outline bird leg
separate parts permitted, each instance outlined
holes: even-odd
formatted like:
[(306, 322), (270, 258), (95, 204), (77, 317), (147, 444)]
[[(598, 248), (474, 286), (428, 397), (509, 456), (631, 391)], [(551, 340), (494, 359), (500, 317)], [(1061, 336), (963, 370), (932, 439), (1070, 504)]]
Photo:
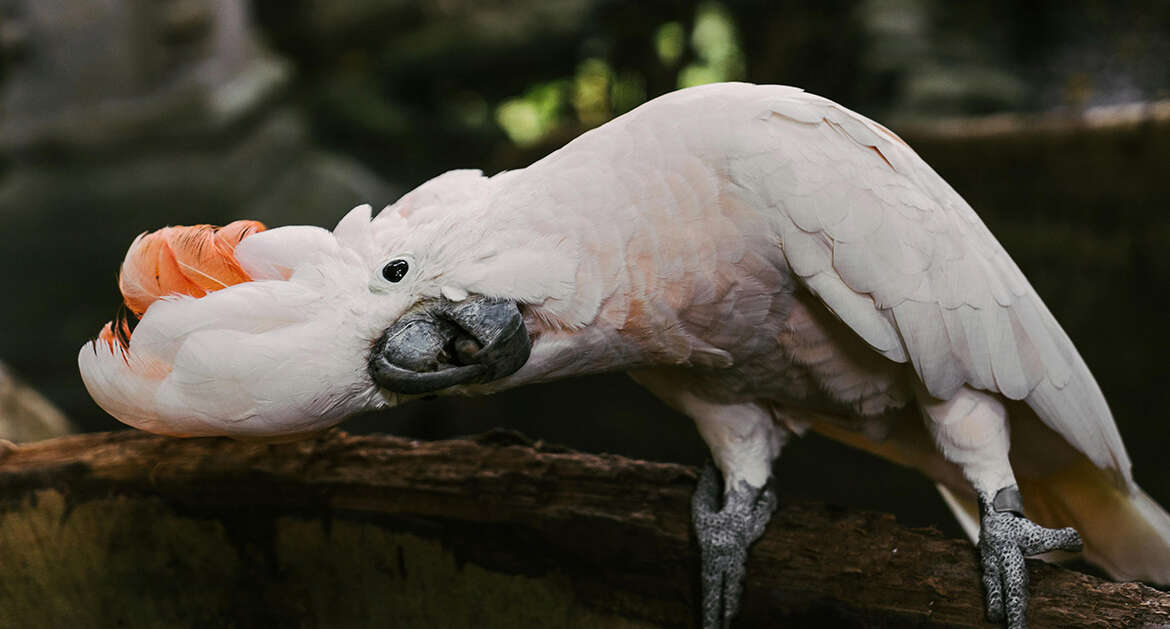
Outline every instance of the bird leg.
[(746, 572), (747, 553), (750, 546), (761, 537), (777, 505), (777, 495), (770, 481), (762, 487), (753, 487), (743, 480), (726, 490), (721, 490), (722, 478), (714, 463), (709, 461), (701, 474), (692, 499), (692, 518), (701, 554), (702, 620), (704, 629), (727, 629), (738, 608)]
[(630, 374), (635, 380), (670, 405), (693, 419), (700, 434), (710, 449), (713, 459), (701, 474), (692, 501), (692, 519), (701, 555), (702, 616), (704, 629), (727, 629), (737, 610), (743, 585), (748, 549), (762, 534), (777, 504), (776, 492), (771, 484), (773, 462), (790, 435), (789, 430), (775, 422), (771, 407), (760, 403), (723, 404), (702, 398), (693, 392), (695, 388), (675, 370), (644, 370)]
[(1082, 542), (1074, 529), (1046, 529), (1023, 517), (1023, 504), (1009, 460), (1010, 432), (1007, 408), (998, 396), (963, 386), (948, 400), (933, 399), (919, 384), (917, 399), (928, 429), (945, 458), (959, 467), (978, 495), (981, 525), (979, 546), (987, 617), (994, 622), (1006, 621), (1009, 629), (1026, 628), (1027, 580), (1024, 556), (1060, 549), (1077, 550)]
[(1082, 543), (1078, 533), (1072, 528), (1052, 529), (1041, 527), (1024, 517), (1022, 511), (1022, 498), (1017, 487), (1013, 485), (999, 489), (993, 496), (990, 492), (978, 492), (981, 526), (979, 543), (987, 618), (993, 622), (1002, 622), (1006, 619), (1008, 629), (1025, 629), (1026, 623), (1028, 574), (1023, 557), (1056, 550), (1080, 551)]

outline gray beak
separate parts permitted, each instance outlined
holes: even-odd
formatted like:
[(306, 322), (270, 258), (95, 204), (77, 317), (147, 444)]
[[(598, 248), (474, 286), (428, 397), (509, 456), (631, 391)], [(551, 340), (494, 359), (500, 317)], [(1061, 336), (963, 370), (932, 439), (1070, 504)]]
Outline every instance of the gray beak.
[(492, 381), (513, 374), (528, 360), (531, 344), (522, 314), (514, 302), (473, 295), (459, 302), (440, 299), (424, 302), (389, 327), (373, 346), (369, 360), (369, 374), (378, 385), (392, 392), (403, 394), (426, 394), (457, 385)]

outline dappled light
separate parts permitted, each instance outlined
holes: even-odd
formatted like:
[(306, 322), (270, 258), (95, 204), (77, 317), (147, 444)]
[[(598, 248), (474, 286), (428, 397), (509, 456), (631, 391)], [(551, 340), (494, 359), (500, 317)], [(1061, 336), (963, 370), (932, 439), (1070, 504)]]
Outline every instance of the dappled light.
[[(535, 145), (567, 125), (573, 128), (592, 128), (634, 108), (648, 98), (645, 76), (636, 69), (615, 70), (605, 58), (591, 57), (580, 62), (573, 76), (544, 83), (528, 88), (522, 95), (502, 101), (496, 108), (496, 120), (511, 141), (521, 146)], [(652, 45), (663, 69), (677, 74), (676, 85), (680, 88), (724, 81), (745, 79), (746, 63), (732, 14), (719, 2), (704, 2), (695, 8), (689, 34), (678, 20), (667, 22), (653, 30)], [(692, 62), (678, 68), (687, 51)]]

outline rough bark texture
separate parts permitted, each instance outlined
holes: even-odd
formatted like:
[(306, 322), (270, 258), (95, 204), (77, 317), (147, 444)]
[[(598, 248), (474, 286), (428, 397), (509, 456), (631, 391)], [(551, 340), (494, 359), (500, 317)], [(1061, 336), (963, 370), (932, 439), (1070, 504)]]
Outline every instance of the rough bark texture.
[[(294, 627), (400, 626), (682, 627), (694, 625), (698, 562), (687, 510), (696, 471), (682, 466), (576, 453), (530, 443), (510, 433), (494, 433), (470, 440), (416, 442), (383, 436), (354, 437), (337, 431), (315, 440), (275, 445), (213, 439), (175, 440), (133, 432), (78, 436), (14, 447), (0, 455), (0, 626), (279, 626)], [(753, 549), (740, 626), (984, 626), (975, 552), (965, 541), (944, 539), (934, 531), (901, 527), (892, 516), (797, 503), (779, 509), (764, 539)], [(1117, 584), (1032, 561), (1032, 627), (1114, 627), (1170, 624), (1170, 596), (1139, 584)]]

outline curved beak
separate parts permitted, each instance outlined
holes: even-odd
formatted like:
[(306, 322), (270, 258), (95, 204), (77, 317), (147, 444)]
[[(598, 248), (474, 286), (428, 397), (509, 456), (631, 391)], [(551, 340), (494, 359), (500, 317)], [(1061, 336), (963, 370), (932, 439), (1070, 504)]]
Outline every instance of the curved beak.
[(523, 316), (515, 302), (472, 295), (459, 302), (441, 299), (421, 303), (386, 330), (374, 345), (369, 358), (368, 372), (378, 385), (392, 392), (403, 394), (426, 394), (457, 385), (492, 381), (512, 374), (527, 362), (531, 347)]

